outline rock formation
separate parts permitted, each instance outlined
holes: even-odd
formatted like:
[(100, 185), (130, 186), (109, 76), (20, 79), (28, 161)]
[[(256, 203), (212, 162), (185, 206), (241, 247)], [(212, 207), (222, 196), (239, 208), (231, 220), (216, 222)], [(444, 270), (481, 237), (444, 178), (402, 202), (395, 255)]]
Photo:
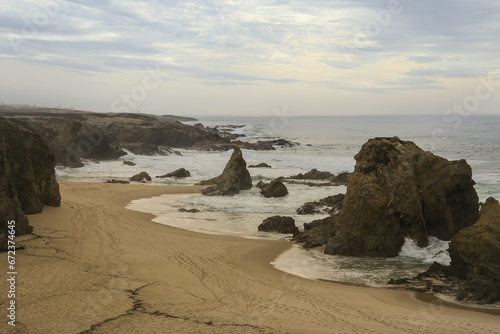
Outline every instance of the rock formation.
[(342, 206), (343, 200), (345, 196), (344, 194), (339, 194), (337, 195), (329, 196), (318, 201), (312, 202), (308, 202), (303, 205), (297, 209), (297, 213), (303, 215), (310, 214), (327, 213), (333, 215), (338, 213), (342, 210)]
[(140, 173), (135, 175), (130, 178), (130, 181), (141, 182), (146, 181), (150, 181), (152, 180), (148, 173), (143, 171), (143, 172)]
[(292, 239), (298, 243), (303, 243), (303, 248), (309, 248), (322, 246), (326, 244), (330, 238), (334, 236), (338, 228), (339, 220), (339, 216), (337, 215), (335, 216), (330, 216), (323, 219), (316, 220), (309, 223), (304, 223), (304, 231), (299, 233)]
[(287, 195), (288, 194), (288, 190), (284, 184), (279, 180), (274, 180), (267, 184), (262, 184), (258, 187), (261, 188), (261, 194), (265, 197), (283, 197)]
[(413, 239), (421, 247), (428, 245), (428, 236), (434, 236), (442, 240), (449, 240), (460, 230), (475, 223), (478, 218), (478, 200), (470, 167), (465, 160), (450, 161), (422, 150), (413, 143), (394, 138), (376, 138), (368, 141), (355, 157), (357, 163), (353, 174), (349, 180), (337, 231), (327, 244), (325, 253), (353, 256), (384, 257), (397, 256), (406, 237)]
[(299, 232), (297, 227), (295, 226), (295, 222), (293, 218), (289, 217), (281, 216), (274, 216), (266, 219), (258, 226), (258, 231), (270, 232), (274, 232), (287, 234), (290, 233), (295, 234)]
[(32, 229), (25, 214), (33, 214), (41, 212), (44, 205), (59, 206), (61, 199), (59, 191), (59, 186), (56, 180), (54, 167), (55, 161), (54, 155), (41, 139), (39, 135), (26, 124), (17, 120), (7, 120), (0, 117), (0, 246), (0, 250), (6, 250), (6, 242), (7, 222), (13, 219), (16, 223), (16, 236), (30, 233)]
[(227, 196), (232, 196), (239, 193), (242, 190), (249, 190), (252, 186), (252, 179), (246, 167), (246, 163), (243, 158), (241, 149), (235, 146), (232, 154), (221, 175), (209, 180), (201, 181), (198, 185), (212, 185), (201, 192), (205, 195), (212, 196), (218, 195)]
[(156, 178), (168, 178), (172, 177), (179, 178), (183, 178), (190, 177), (191, 175), (189, 171), (183, 168), (179, 168), (181, 169), (178, 169), (173, 172), (165, 174), (160, 176), (156, 176)]
[(137, 165), (133, 162), (129, 161), (123, 161), (123, 164), (126, 165), (130, 166), (134, 166)]
[(494, 198), (488, 198), (485, 204), (481, 204), (480, 218), (475, 224), (460, 231), (452, 238), (448, 251), (451, 259), (450, 266), (445, 266), (435, 262), (427, 271), (415, 277), (396, 280), (392, 279), (389, 283), (412, 291), (425, 292), (431, 291), (455, 297), (459, 300), (464, 300), (481, 304), (500, 302), (500, 204)]

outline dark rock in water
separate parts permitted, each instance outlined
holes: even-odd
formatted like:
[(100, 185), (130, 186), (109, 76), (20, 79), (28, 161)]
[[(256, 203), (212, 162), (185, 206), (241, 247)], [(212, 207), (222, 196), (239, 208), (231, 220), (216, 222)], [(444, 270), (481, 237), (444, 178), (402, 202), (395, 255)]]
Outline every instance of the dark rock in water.
[(148, 173), (144, 172), (142, 172), (140, 173), (135, 175), (130, 178), (130, 181), (141, 182), (145, 180), (150, 181), (151, 181), (151, 178)]
[(136, 164), (130, 161), (123, 161), (123, 164), (126, 165), (131, 166), (135, 166)]
[(0, 117), (0, 251), (7, 250), (8, 221), (15, 221), (16, 236), (30, 233), (32, 229), (25, 214), (31, 214), (40, 213), (44, 205), (59, 206), (61, 201), (59, 189), (54, 170), (55, 158), (53, 153), (36, 132), (25, 123), (17, 120), (8, 120)]
[(349, 179), (340, 219), (339, 229), (326, 246), (325, 253), (352, 256), (383, 257), (396, 257), (404, 243), (405, 237), (411, 238), (421, 247), (428, 246), (428, 236), (434, 236), (442, 240), (449, 240), (460, 230), (475, 223), (478, 218), (478, 199), (474, 186), (471, 169), (465, 160), (450, 161), (422, 150), (413, 143), (394, 138), (376, 138), (368, 141), (355, 157), (357, 162), (354, 173)]
[(325, 171), (319, 171), (316, 169), (312, 169), (312, 170), (304, 174), (300, 173), (294, 176), (288, 177), (291, 179), (298, 179), (302, 180), (307, 179), (322, 180), (326, 180), (335, 177), (335, 175), (329, 172)]
[(124, 148), (132, 153), (137, 155), (152, 156), (161, 156), (176, 155), (181, 156), (181, 153), (169, 147), (165, 146), (154, 145), (142, 143), (127, 143), (122, 145)]
[(500, 205), (498, 201), (493, 198), (488, 198), (481, 208), (480, 215), (480, 219), (473, 225), (463, 229), (452, 238), (449, 248), (449, 253), (452, 261), (448, 272), (452, 272), (457, 277), (465, 281), (462, 295), (463, 299), (482, 302), (483, 303), (492, 303), (500, 301)]
[(181, 168), (174, 171), (175, 172), (168, 173), (164, 175), (158, 176), (155, 177), (157, 178), (165, 178), (169, 177), (182, 178), (190, 177), (191, 175), (189, 171), (183, 168)]
[(266, 163), (260, 163), (256, 165), (251, 165), (247, 167), (249, 168), (272, 168), (271, 166)]
[(249, 190), (252, 186), (252, 179), (246, 167), (246, 163), (242, 155), (241, 149), (235, 146), (230, 159), (226, 165), (222, 174), (212, 179), (200, 182), (199, 185), (214, 185), (211, 187), (207, 188), (202, 191), (203, 195), (214, 196), (218, 195), (225, 196), (232, 196), (239, 193), (242, 190)]
[(345, 194), (337, 194), (339, 195), (329, 196), (316, 202), (308, 202), (303, 205), (297, 209), (297, 213), (302, 215), (311, 214), (324, 213), (335, 214), (339, 213), (342, 209), (342, 205)]
[(258, 231), (270, 232), (274, 232), (287, 234), (290, 233), (294, 234), (298, 233), (298, 229), (295, 225), (294, 219), (290, 217), (280, 216), (275, 216), (265, 219), (258, 227)]
[(189, 209), (181, 208), (177, 211), (181, 212), (192, 213), (199, 213), (200, 211), (196, 209), (192, 208), (194, 209)]
[(268, 184), (262, 185), (261, 190), (261, 194), (265, 197), (283, 197), (287, 195), (288, 191), (285, 185), (281, 181), (277, 180), (273, 180)]
[(347, 185), (349, 180), (349, 179), (353, 173), (345, 172), (344, 172), (337, 175), (332, 178), (330, 178), (332, 185)]
[(108, 180), (104, 183), (119, 184), (130, 184), (130, 182), (129, 181), (121, 180), (111, 179), (113, 180)]
[(338, 229), (339, 223), (339, 216), (331, 216), (323, 219), (316, 220), (310, 223), (304, 224), (304, 231), (294, 236), (293, 240), (299, 243), (304, 243), (303, 248), (309, 248), (322, 246), (326, 244), (330, 238), (334, 236)]

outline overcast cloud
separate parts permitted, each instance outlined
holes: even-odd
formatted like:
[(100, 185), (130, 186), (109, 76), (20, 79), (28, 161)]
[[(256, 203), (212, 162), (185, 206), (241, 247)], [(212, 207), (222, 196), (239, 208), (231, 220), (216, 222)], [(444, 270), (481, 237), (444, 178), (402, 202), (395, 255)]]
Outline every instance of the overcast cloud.
[[(25, 1), (0, 2), (0, 98), (6, 103), (24, 103), (105, 111), (110, 111), (114, 102), (125, 94), (137, 93), (133, 108), (152, 113), (253, 115), (270, 113), (273, 108), (287, 106), (292, 114), (348, 115), (353, 114), (441, 114), (453, 103), (460, 103), (475, 90), (479, 78), (491, 75), (498, 88), (473, 111), (478, 113), (499, 114), (500, 66), (500, 5), (499, 1), (471, 0), (391, 0), (387, 1), (369, 0), (263, 1), (258, 0), (172, 1), (147, 0), (141, 1), (121, 0)], [(146, 88), (141, 90), (152, 71), (160, 74)], [(137, 98), (139, 91), (148, 93)]]

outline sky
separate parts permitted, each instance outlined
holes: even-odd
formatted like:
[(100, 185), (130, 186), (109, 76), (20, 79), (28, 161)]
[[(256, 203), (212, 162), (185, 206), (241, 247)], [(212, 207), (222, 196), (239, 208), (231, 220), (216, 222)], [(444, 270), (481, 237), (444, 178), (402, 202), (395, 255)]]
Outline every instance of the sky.
[(2, 0), (0, 4), (0, 99), (5, 103), (81, 109), (94, 111), (139, 112), (156, 114), (253, 116), (277, 113), (284, 115), (411, 115), (424, 114), (467, 117), (476, 114), (500, 115), (500, 0), (349, 0), (269, 1), (253, 0), (173, 1), (89, 0), (55, 1)]

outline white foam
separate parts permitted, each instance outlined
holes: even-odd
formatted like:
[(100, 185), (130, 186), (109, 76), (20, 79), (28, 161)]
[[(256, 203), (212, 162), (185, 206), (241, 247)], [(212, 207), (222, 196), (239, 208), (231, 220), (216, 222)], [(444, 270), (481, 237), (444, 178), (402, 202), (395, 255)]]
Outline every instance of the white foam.
[(406, 257), (415, 259), (420, 260), (426, 263), (432, 264), (433, 262), (437, 262), (443, 265), (449, 266), (451, 262), (451, 259), (447, 250), (449, 246), (449, 241), (443, 241), (438, 239), (434, 237), (429, 237), (429, 245), (424, 248), (418, 247), (415, 242), (409, 238), (405, 238), (405, 242), (399, 254), (400, 257)]

